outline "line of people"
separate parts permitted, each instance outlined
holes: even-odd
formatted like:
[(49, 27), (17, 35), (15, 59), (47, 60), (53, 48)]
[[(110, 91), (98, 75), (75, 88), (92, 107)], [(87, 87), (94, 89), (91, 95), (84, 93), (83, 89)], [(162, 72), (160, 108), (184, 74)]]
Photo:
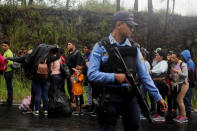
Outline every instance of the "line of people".
[[(82, 115), (81, 109), (84, 104), (83, 91), (83, 83), (85, 83), (87, 98), (87, 102), (84, 108), (95, 117), (96, 113), (93, 105), (97, 103), (100, 96), (101, 88), (97, 85), (88, 81), (87, 77), (87, 73), (91, 51), (90, 44), (86, 44), (83, 49), (84, 51), (84, 60), (80, 52), (80, 51), (76, 49), (76, 43), (73, 41), (69, 41), (67, 47), (69, 51), (66, 59), (64, 59), (62, 50), (56, 50), (59, 48), (56, 44), (57, 49), (51, 50), (49, 54), (38, 65), (36, 73), (32, 81), (32, 96), (30, 109), (33, 110), (35, 115), (39, 115), (40, 106), (42, 97), (43, 101), (43, 106), (44, 114), (48, 116), (48, 91), (50, 86), (51, 86), (60, 90), (65, 94), (65, 79), (62, 78), (61, 73), (60, 66), (63, 62), (67, 64), (71, 72), (71, 76), (67, 80), (67, 87), (70, 97), (70, 102), (72, 107), (76, 109), (73, 113), (73, 115)], [(154, 52), (155, 58), (152, 63), (152, 70), (147, 58), (149, 52), (145, 48), (141, 48), (141, 51), (144, 58), (145, 64), (155, 84), (163, 98), (167, 97), (168, 107), (168, 114), (172, 115), (174, 121), (181, 122), (187, 122), (191, 115), (191, 109), (192, 87), (194, 87), (194, 77), (195, 67), (194, 63), (191, 58), (190, 50), (185, 50), (180, 53), (179, 52), (169, 51), (166, 57), (164, 52), (161, 48), (157, 48)], [(10, 105), (12, 104), (13, 96), (12, 77), (13, 73), (11, 66), (13, 63), (12, 61), (8, 61), (7, 68), (4, 74), (5, 79), (7, 84), (8, 94), (7, 104)], [(165, 113), (160, 111), (160, 105), (156, 103), (152, 96), (150, 94), (149, 96), (151, 104), (151, 111), (154, 121), (165, 122)], [(9, 42), (2, 42), (2, 48), (5, 50), (4, 57), (14, 57), (9, 47)], [(141, 88), (144, 95), (147, 96), (147, 91), (145, 88)], [(177, 108), (180, 110), (177, 116)], [(33, 52), (29, 52), (30, 55)], [(24, 55), (20, 56), (23, 57)]]
[[(149, 53), (146, 49), (142, 48), (141, 49), (141, 50), (145, 60), (146, 66), (154, 82), (160, 93), (164, 99), (167, 97), (168, 107), (168, 113), (164, 114), (166, 113), (160, 111), (160, 105), (156, 103), (151, 95), (149, 95), (150, 100), (151, 104), (151, 109), (153, 120), (157, 122), (163, 122), (167, 119), (173, 118), (173, 120), (177, 122), (182, 123), (188, 122), (188, 118), (192, 117), (191, 116), (191, 107), (192, 91), (192, 87), (194, 87), (195, 71), (195, 65), (191, 58), (191, 55), (188, 49), (181, 52), (173, 51), (169, 51), (167, 55), (167, 57), (164, 52), (165, 51), (160, 48), (158, 48), (154, 51), (155, 57), (152, 63), (152, 70), (149, 63), (146, 58), (149, 54)], [(144, 95), (146, 96), (147, 92), (144, 88), (141, 88)], [(177, 114), (177, 110), (178, 108), (178, 112)]]

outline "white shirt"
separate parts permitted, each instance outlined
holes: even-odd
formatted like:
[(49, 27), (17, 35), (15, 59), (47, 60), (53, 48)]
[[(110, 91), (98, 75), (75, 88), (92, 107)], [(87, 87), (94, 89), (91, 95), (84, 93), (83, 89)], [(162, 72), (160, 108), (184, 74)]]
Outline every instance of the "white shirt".
[(153, 67), (152, 72), (153, 73), (163, 73), (167, 72), (168, 66), (168, 65), (167, 61), (163, 60), (159, 62)]
[(150, 65), (150, 64), (147, 60), (143, 61), (145, 62), (146, 67), (148, 70), (149, 72), (151, 68)]

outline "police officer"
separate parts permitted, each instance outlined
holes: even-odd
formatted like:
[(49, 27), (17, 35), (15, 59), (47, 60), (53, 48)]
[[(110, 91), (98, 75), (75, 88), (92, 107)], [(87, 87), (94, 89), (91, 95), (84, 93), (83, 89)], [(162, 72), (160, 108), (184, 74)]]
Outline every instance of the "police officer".
[[(137, 70), (135, 71), (141, 79), (143, 83), (152, 96), (154, 96), (154, 99), (161, 104), (161, 110), (166, 111), (168, 107), (164, 100), (162, 98), (154, 84), (145, 66), (143, 58), (138, 47), (136, 47), (136, 44), (129, 39), (133, 31), (133, 27), (138, 25), (134, 21), (133, 14), (127, 11), (118, 11), (113, 17), (113, 30), (107, 38), (107, 42), (101, 41), (95, 44), (90, 58), (88, 72), (88, 77), (90, 81), (96, 82), (102, 84), (103, 90), (101, 97), (100, 106), (98, 111), (98, 115), (97, 117), (99, 125), (99, 131), (114, 131), (117, 119), (121, 115), (123, 120), (124, 130), (127, 131), (135, 130), (137, 131), (141, 130), (140, 120), (139, 116), (139, 112), (136, 99), (135, 94), (129, 93), (127, 91), (128, 88), (132, 88), (127, 82), (126, 75), (122, 72), (117, 70), (118, 66), (118, 60), (114, 57), (112, 58), (110, 53), (114, 54), (113, 53), (113, 46), (120, 47), (135, 47), (134, 51), (126, 51), (125, 55), (123, 50), (122, 52), (124, 57), (127, 54), (131, 56), (131, 59), (128, 60), (133, 62), (130, 63), (135, 63), (136, 68), (130, 67)], [(136, 53), (134, 52), (136, 48)]]

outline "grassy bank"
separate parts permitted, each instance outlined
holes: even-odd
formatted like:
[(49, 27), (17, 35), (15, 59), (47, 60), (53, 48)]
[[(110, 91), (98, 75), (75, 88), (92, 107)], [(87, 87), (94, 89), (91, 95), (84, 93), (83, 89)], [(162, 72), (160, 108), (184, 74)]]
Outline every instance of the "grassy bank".
[[(13, 96), (14, 102), (19, 103), (26, 97), (24, 96), (30, 96), (31, 94), (31, 80), (26, 79), (23, 75), (14, 73), (13, 82)], [(3, 75), (1, 73), (0, 78), (0, 101), (5, 101), (7, 98), (7, 92), (5, 80)], [(84, 99), (86, 102), (87, 98), (86, 91), (84, 87), (83, 93), (84, 91)], [(67, 87), (65, 82), (65, 88), (67, 96), (69, 96), (68, 93), (68, 91), (66, 87)]]

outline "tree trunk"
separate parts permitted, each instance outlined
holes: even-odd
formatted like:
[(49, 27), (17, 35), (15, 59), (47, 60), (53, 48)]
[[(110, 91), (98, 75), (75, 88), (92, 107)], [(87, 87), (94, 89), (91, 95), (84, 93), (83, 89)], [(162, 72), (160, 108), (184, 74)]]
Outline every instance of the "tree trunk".
[(9, 0), (9, 4), (13, 3), (11, 1), (11, 0)]
[(148, 0), (148, 29), (147, 33), (148, 31), (147, 38), (147, 49), (149, 50), (153, 50), (151, 49), (152, 45), (151, 47), (152, 40), (153, 26), (152, 20), (153, 16), (153, 9), (152, 0)]
[(117, 4), (116, 11), (120, 11), (120, 0), (117, 0)]
[(66, 8), (69, 9), (69, 6), (70, 0), (67, 0), (66, 4)]
[(137, 13), (138, 11), (138, 0), (135, 0), (134, 5), (134, 9)]
[(175, 0), (173, 0), (173, 7), (172, 14), (174, 14), (175, 4)]
[(26, 0), (22, 0), (22, 5), (26, 6)]
[(168, 14), (169, 10), (169, 0), (167, 0), (167, 4), (166, 15), (164, 28), (163, 33), (164, 40), (165, 39), (167, 30), (168, 20), (168, 16), (169, 12)]
[(28, 5), (32, 5), (33, 4), (33, 0), (29, 0), (29, 1)]

